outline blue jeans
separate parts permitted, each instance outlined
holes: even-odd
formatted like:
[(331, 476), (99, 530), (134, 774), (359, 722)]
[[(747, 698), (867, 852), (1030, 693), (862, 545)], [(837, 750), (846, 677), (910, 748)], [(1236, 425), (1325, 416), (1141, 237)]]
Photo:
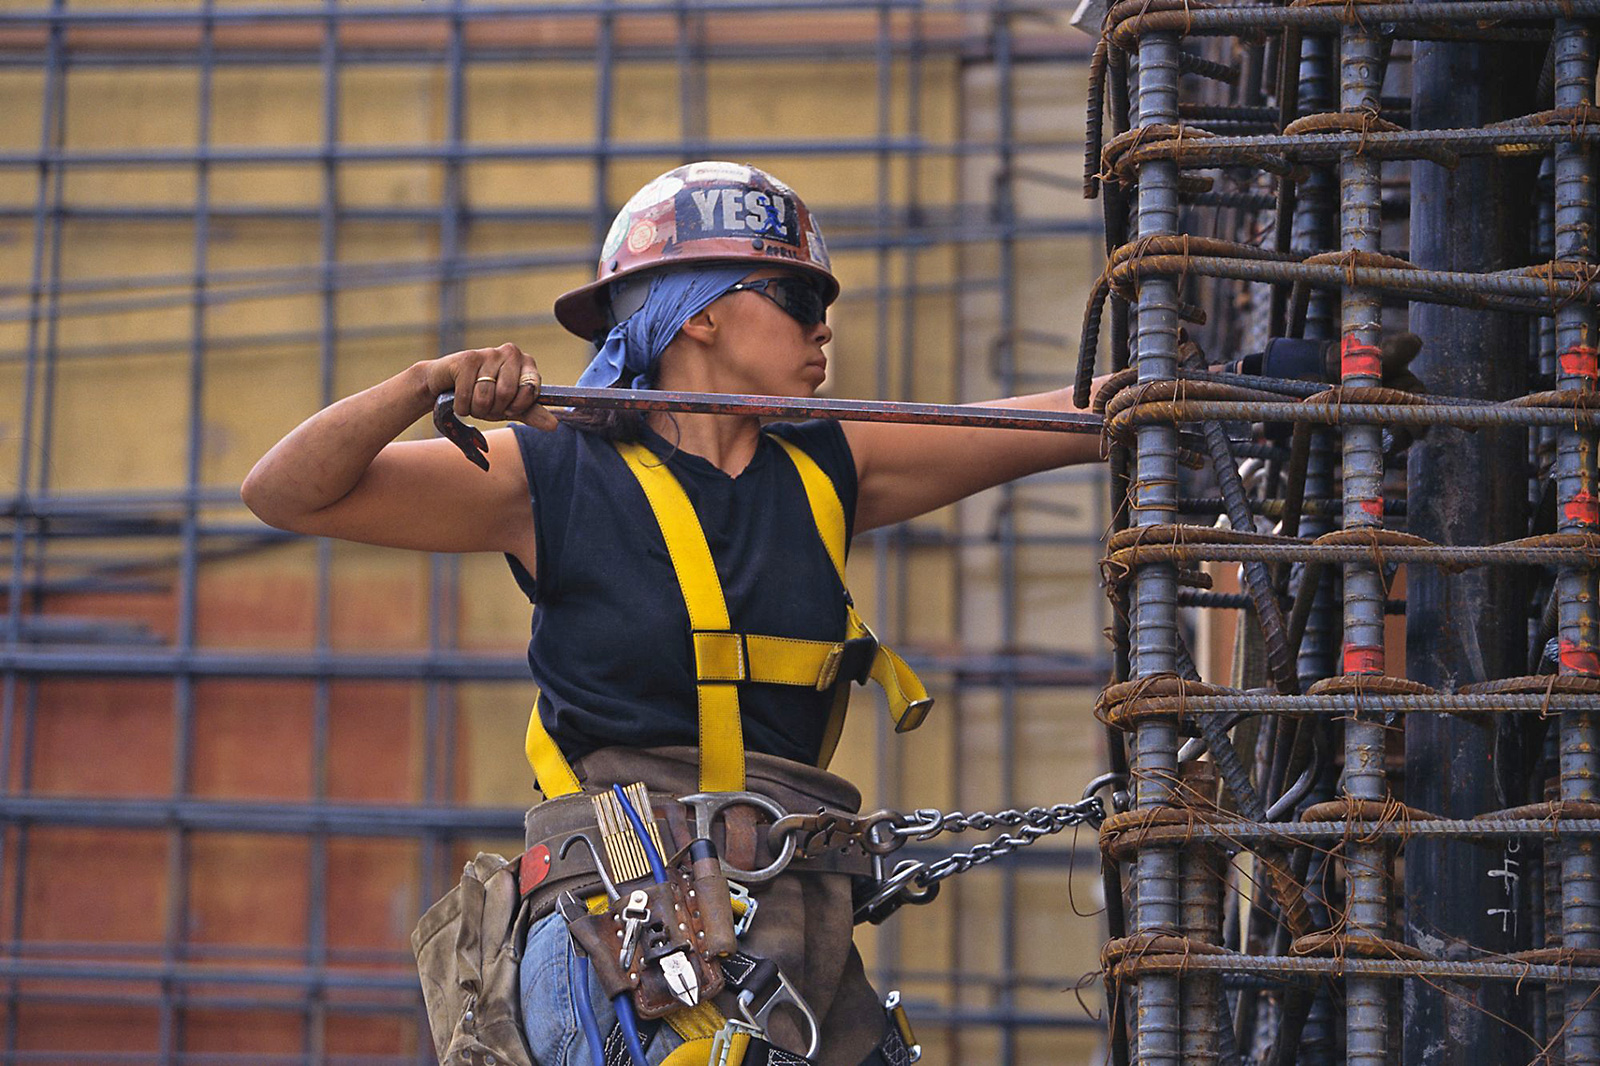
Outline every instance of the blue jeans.
[[(579, 1006), (575, 991), (578, 968), (577, 957), (564, 920), (554, 912), (534, 924), (528, 932), (520, 968), (521, 1001), (524, 1030), (537, 1066), (591, 1066), (590, 1052), (578, 1019)], [(611, 1032), (616, 1020), (615, 1010), (591, 971), (589, 982), (590, 997), (602, 1039)], [(681, 1042), (669, 1027), (663, 1026), (645, 1052), (651, 1066), (659, 1063)]]

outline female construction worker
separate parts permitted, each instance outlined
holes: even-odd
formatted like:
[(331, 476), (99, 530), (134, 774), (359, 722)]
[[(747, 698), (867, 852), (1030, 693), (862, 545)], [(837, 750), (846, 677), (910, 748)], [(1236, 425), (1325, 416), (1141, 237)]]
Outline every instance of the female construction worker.
[[(306, 419), (258, 462), (243, 485), (243, 499), (262, 520), (290, 531), (435, 552), (502, 552), (534, 609), (529, 659), (538, 692), (526, 748), (547, 801), (530, 813), (521, 884), (537, 903), (522, 962), (522, 1015), (533, 1058), (544, 1066), (586, 1066), (587, 1002), (604, 1034), (617, 1016), (596, 978), (577, 988), (572, 941), (548, 889), (564, 882), (562, 863), (591, 858), (586, 847), (553, 854), (568, 828), (543, 815), (584, 790), (642, 781), (655, 794), (758, 792), (784, 811), (856, 810), (860, 795), (826, 770), (851, 679), (881, 682), (902, 728), (926, 712), (925, 694), (904, 663), (870, 639), (843, 586), (843, 553), (850, 534), (912, 518), (1032, 471), (1099, 459), (1094, 437), (1046, 432), (830, 421), (771, 425), (737, 414), (553, 414), (537, 405), (540, 377), (534, 359), (511, 343), (427, 359)], [(559, 322), (600, 349), (578, 384), (809, 398), (825, 379), (830, 328), (823, 316), (839, 291), (817, 223), (795, 192), (759, 169), (721, 161), (682, 166), (652, 181), (623, 207), (602, 247), (597, 280), (558, 299)], [(785, 873), (757, 887), (758, 913), (741, 947), (777, 964), (822, 1024), (817, 1061), (832, 1066), (889, 1061), (884, 1014), (851, 942), (851, 879), (864, 856), (835, 852), (797, 857)], [(458, 415), (513, 425), (486, 433), (488, 472), (473, 469), (449, 440), (395, 441), (448, 390)], [(752, 871), (770, 860), (763, 813), (730, 808), (716, 834), (724, 861)], [(642, 1025), (649, 1063), (705, 1035), (667, 1016), (665, 1025)], [(782, 1011), (769, 1018), (773, 1042), (801, 1052), (808, 1042), (799, 1021)], [(997, 401), (1007, 406), (1071, 410), (1064, 391)]]

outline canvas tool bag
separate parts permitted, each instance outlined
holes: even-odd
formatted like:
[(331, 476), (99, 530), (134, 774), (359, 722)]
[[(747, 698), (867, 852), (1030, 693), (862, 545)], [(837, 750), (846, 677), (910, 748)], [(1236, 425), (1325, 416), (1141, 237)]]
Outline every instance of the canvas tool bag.
[(518, 897), (517, 861), (482, 852), (464, 868), (461, 882), (426, 912), (411, 935), (433, 1042), (441, 1066), (535, 1066), (524, 1037), (520, 1013), (519, 962), (530, 914)]

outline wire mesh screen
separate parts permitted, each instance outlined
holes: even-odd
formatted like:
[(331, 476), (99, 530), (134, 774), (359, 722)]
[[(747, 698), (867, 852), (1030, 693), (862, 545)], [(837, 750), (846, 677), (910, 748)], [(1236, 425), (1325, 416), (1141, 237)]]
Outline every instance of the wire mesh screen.
[[(1059, 5), (929, 2), (224, 3), (57, 3), (0, 4), (0, 528), (5, 533), (0, 895), (1, 1062), (376, 1063), (433, 1061), (406, 937), (476, 851), (520, 852), (522, 810), (536, 798), (520, 746), (531, 690), (523, 657), (530, 609), (497, 556), (429, 556), (288, 535), (259, 524), (239, 503), (237, 486), (256, 458), (305, 416), (424, 357), (511, 340), (537, 356), (547, 381), (572, 381), (590, 355), (549, 314), (555, 295), (592, 277), (595, 250), (617, 207), (652, 176), (691, 159), (735, 159), (770, 169), (803, 194), (824, 224), (845, 293), (834, 309), (833, 395), (955, 401), (1062, 386), (1084, 296), (1099, 267), (1099, 225), (1074, 188), (1089, 39), (1070, 30)], [(924, 735), (898, 746), (870, 698), (861, 697), (837, 766), (876, 803), (981, 807), (1074, 798), (1102, 754), (1080, 722), (1105, 671), (1094, 545), (1107, 520), (1093, 477), (1053, 473), (857, 541), (850, 568), (858, 600), (927, 675), (943, 709)], [(1099, 924), (1063, 916), (1068, 885), (1089, 912), (1099, 885), (1087, 840), (972, 878), (911, 924), (862, 937), (875, 978), (905, 988), (931, 1061), (1094, 1061), (1101, 1026), (1061, 990), (1095, 966)]]

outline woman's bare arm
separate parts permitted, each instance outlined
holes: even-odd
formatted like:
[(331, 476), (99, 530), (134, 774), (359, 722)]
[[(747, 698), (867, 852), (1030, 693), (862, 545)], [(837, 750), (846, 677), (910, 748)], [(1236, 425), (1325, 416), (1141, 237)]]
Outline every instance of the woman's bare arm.
[[(988, 488), (1031, 473), (1055, 467), (1100, 461), (1100, 442), (1098, 434), (886, 423), (845, 422), (844, 429), (855, 459), (859, 482), (855, 524), (856, 533), (916, 517)], [(1009, 407), (1068, 412), (1083, 410), (1073, 405), (1070, 388), (1056, 391), (978, 403), (976, 407)]]
[(294, 429), (257, 462), (240, 489), (243, 500), (261, 520), (278, 528), (380, 545), (443, 552), (500, 551), (515, 553), (533, 572), (533, 517), (519, 453), (510, 429), (488, 432), (490, 471), (484, 472), (467, 460), (454, 445), (441, 439), (397, 443), (394, 437), (431, 412), (436, 395), (454, 389), (457, 414), (491, 420), (520, 420), (546, 430), (555, 426), (554, 416), (537, 405), (537, 370), (532, 359), (509, 343), (492, 349), (475, 349), (417, 363), (392, 378), (329, 406)]

